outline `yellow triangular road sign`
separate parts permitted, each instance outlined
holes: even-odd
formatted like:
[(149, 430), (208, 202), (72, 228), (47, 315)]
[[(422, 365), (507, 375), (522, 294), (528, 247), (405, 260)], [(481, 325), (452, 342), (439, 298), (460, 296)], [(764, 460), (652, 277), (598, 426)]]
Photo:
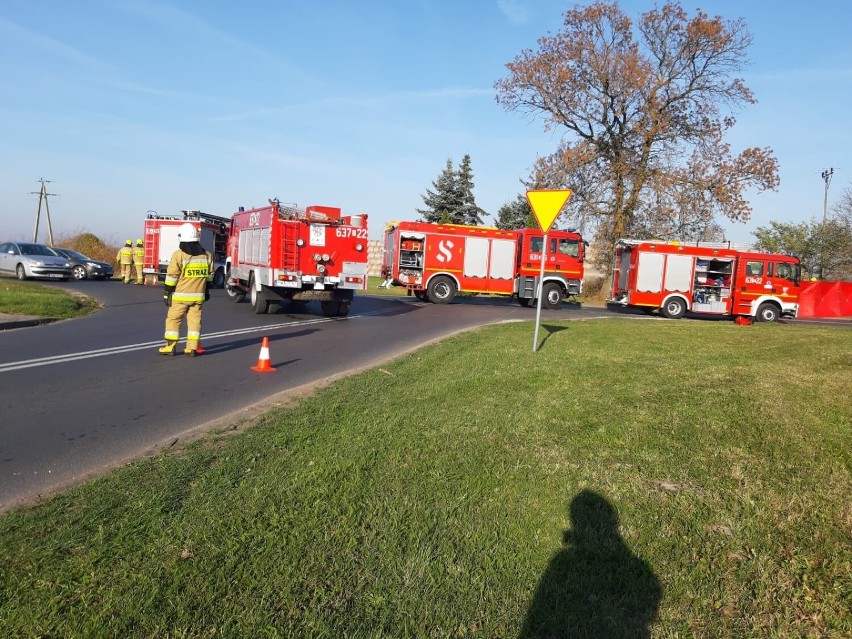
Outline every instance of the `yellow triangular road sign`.
[(573, 193), (569, 188), (564, 190), (531, 190), (526, 192), (527, 198), (542, 232), (547, 233), (550, 229), (562, 208), (567, 202)]

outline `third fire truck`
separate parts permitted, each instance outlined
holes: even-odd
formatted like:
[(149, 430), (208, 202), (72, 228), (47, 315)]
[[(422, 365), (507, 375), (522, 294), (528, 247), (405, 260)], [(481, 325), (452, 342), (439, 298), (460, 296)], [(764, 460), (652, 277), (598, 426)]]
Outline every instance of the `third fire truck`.
[(691, 245), (676, 242), (621, 240), (616, 245), (611, 303), (659, 311), (665, 317), (674, 319), (682, 317), (686, 312), (749, 317), (758, 321), (771, 322), (782, 316), (797, 316), (800, 287), (800, 262), (795, 256), (737, 250), (725, 244), (702, 243)]
[[(485, 227), (417, 222), (399, 222), (386, 229), (384, 241), (384, 259), (382, 273), (389, 284), (406, 288), (420, 299), (440, 304), (450, 303), (459, 292), (514, 296), (522, 306), (531, 306), (536, 301), (543, 250), (543, 233), (534, 229), (507, 230)], [(542, 300), (544, 307), (557, 308), (565, 297), (582, 293), (584, 244), (581, 236), (573, 231), (549, 231), (544, 272)]]
[(278, 312), (281, 301), (302, 302), (319, 301), (324, 316), (347, 316), (355, 291), (366, 289), (368, 264), (368, 235), (366, 215), (343, 216), (339, 208), (323, 206), (310, 206), (304, 209), (271, 200), (269, 206), (237, 211), (231, 219), (226, 266), (226, 290), (232, 301), (241, 302), (248, 296), (255, 314)]
[(224, 287), (225, 256), (228, 239), (229, 219), (193, 210), (182, 210), (181, 215), (165, 216), (149, 213), (144, 223), (144, 244), (143, 273), (146, 279), (150, 278), (156, 281), (164, 278), (172, 255), (179, 247), (178, 231), (183, 224), (188, 222), (197, 228), (202, 246), (214, 255), (214, 268), (213, 287), (218, 288)]

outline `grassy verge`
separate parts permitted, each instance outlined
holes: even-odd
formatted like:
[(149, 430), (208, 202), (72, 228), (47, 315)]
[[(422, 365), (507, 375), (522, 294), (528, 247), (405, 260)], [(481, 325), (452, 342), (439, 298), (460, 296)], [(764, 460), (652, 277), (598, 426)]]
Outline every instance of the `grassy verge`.
[(531, 324), (511, 324), (462, 335), (328, 387), (286, 409), (274, 410), (240, 435), (214, 434), (190, 446), (134, 465), (33, 508), (8, 512), (0, 521), (0, 633), (4, 636), (167, 637), (537, 637), (633, 636), (676, 637), (847, 637), (852, 635), (852, 403), (852, 332), (776, 324), (741, 327), (728, 322), (613, 321), (545, 323), (539, 353), (530, 354)]
[(84, 315), (96, 310), (99, 306), (96, 300), (85, 296), (70, 294), (62, 290), (34, 283), (24, 282), (8, 279), (0, 279), (0, 313), (20, 314), (64, 319)]

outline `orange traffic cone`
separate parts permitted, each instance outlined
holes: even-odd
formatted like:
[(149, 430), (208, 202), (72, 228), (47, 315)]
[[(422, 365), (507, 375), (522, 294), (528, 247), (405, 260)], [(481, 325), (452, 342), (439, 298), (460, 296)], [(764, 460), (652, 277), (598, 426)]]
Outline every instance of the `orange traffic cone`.
[(277, 369), (271, 366), (270, 362), (269, 347), (269, 341), (268, 337), (263, 337), (258, 361), (256, 366), (250, 367), (253, 370), (259, 372), (275, 372)]

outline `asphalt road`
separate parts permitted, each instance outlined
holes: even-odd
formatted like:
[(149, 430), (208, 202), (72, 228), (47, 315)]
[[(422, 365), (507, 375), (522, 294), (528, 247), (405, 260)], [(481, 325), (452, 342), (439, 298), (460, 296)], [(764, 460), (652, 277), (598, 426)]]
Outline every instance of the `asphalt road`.
[[(165, 313), (161, 287), (125, 285), (114, 281), (49, 284), (77, 290), (102, 300), (105, 308), (90, 316), (36, 327), (0, 331), (0, 510), (44, 496), (201, 432), (235, 423), (329, 378), (377, 365), (423, 344), (463, 330), (495, 322), (535, 320), (535, 311), (500, 298), (467, 299), (447, 306), (420, 303), (412, 299), (357, 296), (349, 318), (322, 318), (317, 302), (305, 306), (305, 312), (255, 316), (247, 303), (234, 304), (218, 289), (204, 309), (202, 343), (207, 352), (201, 358), (159, 356)], [(543, 330), (548, 320), (613, 316), (603, 309), (567, 306), (559, 311), (542, 311)], [(263, 336), (270, 339), (270, 359), (277, 372), (261, 374), (250, 369), (257, 361)]]

